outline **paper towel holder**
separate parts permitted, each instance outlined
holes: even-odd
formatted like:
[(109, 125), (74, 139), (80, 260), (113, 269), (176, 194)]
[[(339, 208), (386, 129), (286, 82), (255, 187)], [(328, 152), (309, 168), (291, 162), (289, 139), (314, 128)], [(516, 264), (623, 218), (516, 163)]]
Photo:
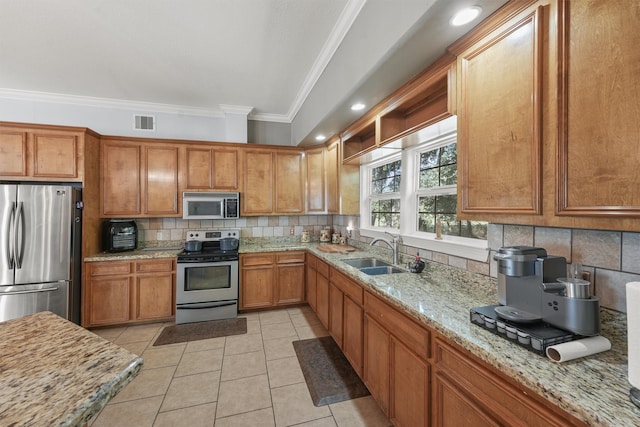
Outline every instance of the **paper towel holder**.
[(630, 390), (630, 398), (631, 402), (635, 404), (636, 406), (640, 407), (640, 389), (633, 387)]

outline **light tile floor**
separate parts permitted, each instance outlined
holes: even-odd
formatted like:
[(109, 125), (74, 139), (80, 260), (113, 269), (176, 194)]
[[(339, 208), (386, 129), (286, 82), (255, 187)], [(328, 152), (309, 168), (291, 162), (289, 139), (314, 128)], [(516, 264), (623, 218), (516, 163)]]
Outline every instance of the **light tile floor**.
[(153, 347), (153, 343), (166, 323), (161, 323), (94, 330), (95, 333), (143, 357), (144, 363), (142, 372), (104, 408), (90, 423), (91, 427), (120, 426), (136, 427), (151, 426), (228, 427), (241, 426), (374, 427), (391, 425), (371, 396), (319, 407), (313, 405), (292, 344), (296, 340), (325, 336), (329, 334), (308, 306), (246, 314), (248, 330), (246, 334), (157, 347)]

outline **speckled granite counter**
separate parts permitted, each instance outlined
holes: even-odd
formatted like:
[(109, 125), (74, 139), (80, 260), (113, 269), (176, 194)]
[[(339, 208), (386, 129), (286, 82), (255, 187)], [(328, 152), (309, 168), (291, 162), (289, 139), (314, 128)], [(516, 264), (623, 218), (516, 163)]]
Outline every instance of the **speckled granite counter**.
[(183, 249), (182, 247), (178, 248), (174, 247), (169, 248), (153, 247), (152, 248), (138, 249), (134, 251), (110, 253), (104, 252), (85, 257), (84, 262), (115, 261), (121, 261), (142, 259), (169, 258), (176, 257)]
[(33, 315), (0, 323), (0, 425), (39, 426), (77, 426), (85, 423), (138, 374), (142, 366), (141, 358), (50, 312), (42, 312)]
[[(495, 304), (497, 300), (497, 293), (494, 279), (429, 262), (424, 272), (418, 275), (409, 273), (375, 276), (369, 276), (342, 262), (345, 258), (356, 258), (372, 255), (373, 247), (347, 254), (328, 254), (317, 249), (318, 243), (305, 244), (282, 241), (269, 243), (266, 239), (254, 241), (242, 241), (239, 253), (296, 250), (307, 250), (347, 275), (357, 280), (370, 290), (388, 301), (428, 327), (439, 332), (507, 375), (517, 380), (569, 413), (591, 425), (606, 426), (625, 426), (640, 425), (640, 410), (629, 401), (628, 394), (630, 386), (627, 380), (626, 316), (606, 310), (601, 313), (601, 334), (611, 341), (613, 347), (610, 351), (560, 364), (534, 354), (469, 322), (469, 309), (473, 307)], [(376, 256), (384, 258), (384, 252), (377, 252)]]

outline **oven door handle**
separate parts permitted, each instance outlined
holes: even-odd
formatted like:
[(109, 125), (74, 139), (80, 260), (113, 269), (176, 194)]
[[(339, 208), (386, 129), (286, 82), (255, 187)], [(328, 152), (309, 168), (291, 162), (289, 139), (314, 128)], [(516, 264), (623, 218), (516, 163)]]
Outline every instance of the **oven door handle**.
[(234, 305), (238, 302), (234, 300), (232, 301), (211, 302), (203, 303), (194, 303), (179, 305), (175, 306), (177, 310), (183, 310), (206, 309)]

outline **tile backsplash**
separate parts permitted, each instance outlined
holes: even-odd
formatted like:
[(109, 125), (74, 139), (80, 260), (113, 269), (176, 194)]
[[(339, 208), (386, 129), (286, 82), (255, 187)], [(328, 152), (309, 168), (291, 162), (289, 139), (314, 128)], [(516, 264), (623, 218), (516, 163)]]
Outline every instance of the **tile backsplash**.
[[(601, 306), (626, 313), (625, 284), (630, 281), (640, 281), (640, 233), (617, 231), (608, 231), (496, 224), (489, 224), (488, 229), (489, 260), (485, 263), (447, 254), (419, 249), (422, 258), (495, 278), (497, 274), (497, 265), (492, 256), (501, 246), (526, 245), (546, 248), (548, 254), (566, 257), (568, 264), (579, 261), (583, 266), (583, 271), (590, 272), (596, 295), (600, 298)], [(232, 220), (185, 220), (173, 218), (147, 219), (136, 220), (140, 231), (140, 242), (183, 242), (187, 230), (200, 229), (240, 228), (242, 238), (271, 237), (299, 237), (303, 230), (311, 231), (316, 241), (322, 228), (329, 227), (334, 231), (346, 235), (349, 227), (352, 231), (351, 239), (367, 244), (372, 240), (359, 234), (359, 215), (304, 215), (299, 216), (270, 216), (248, 217)], [(400, 250), (403, 261), (415, 256), (419, 248), (401, 244)]]

